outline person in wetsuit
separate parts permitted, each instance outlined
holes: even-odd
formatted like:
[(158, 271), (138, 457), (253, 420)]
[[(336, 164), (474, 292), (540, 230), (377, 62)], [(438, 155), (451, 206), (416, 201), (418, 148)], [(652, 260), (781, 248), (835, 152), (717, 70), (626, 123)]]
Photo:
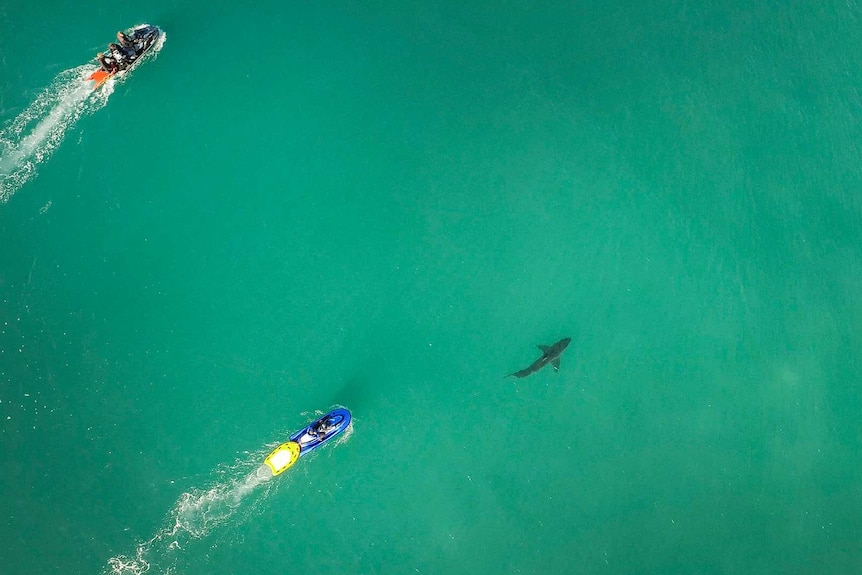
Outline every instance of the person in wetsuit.
[(323, 439), (328, 432), (334, 427), (330, 422), (328, 417), (313, 425), (311, 429), (313, 435), (319, 439)]
[(129, 38), (123, 31), (117, 31), (117, 39), (119, 43), (122, 47), (132, 51), (134, 51), (134, 44), (131, 38)]
[(131, 53), (116, 43), (111, 43), (108, 45), (110, 56), (116, 61), (119, 71), (127, 68), (136, 57), (133, 51)]
[(100, 65), (103, 70), (107, 72), (112, 74), (118, 71), (119, 67), (117, 62), (110, 54), (106, 55), (102, 53), (98, 53), (96, 58)]

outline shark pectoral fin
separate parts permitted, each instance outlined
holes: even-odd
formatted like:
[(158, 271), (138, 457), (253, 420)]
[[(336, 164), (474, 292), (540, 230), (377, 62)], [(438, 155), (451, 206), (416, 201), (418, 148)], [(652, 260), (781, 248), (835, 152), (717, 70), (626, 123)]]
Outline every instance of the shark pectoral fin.
[(557, 358), (551, 361), (551, 365), (553, 366), (554, 371), (558, 371), (559, 369), (560, 364), (560, 360), (561, 359)]
[(550, 346), (541, 345), (537, 345), (538, 349), (545, 353), (549, 352), (550, 348)]

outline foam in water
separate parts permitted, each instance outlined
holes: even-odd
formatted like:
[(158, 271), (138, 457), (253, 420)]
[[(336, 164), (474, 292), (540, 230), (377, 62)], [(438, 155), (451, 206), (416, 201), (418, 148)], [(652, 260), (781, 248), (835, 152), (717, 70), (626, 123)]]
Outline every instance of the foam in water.
[[(182, 494), (170, 512), (166, 527), (149, 540), (138, 544), (133, 556), (121, 555), (109, 559), (106, 575), (140, 575), (147, 572), (162, 573), (174, 573), (179, 551), (192, 541), (206, 537), (218, 526), (248, 517), (265, 500), (275, 486), (285, 482), (284, 474), (274, 479), (268, 467), (259, 463), (280, 443), (274, 443), (258, 451), (247, 455), (222, 471), (226, 478), (205, 490), (195, 490)], [(354, 427), (352, 423), (334, 442), (335, 446), (344, 444), (352, 434)]]
[[(266, 498), (274, 484), (272, 474), (266, 466), (257, 466), (250, 473), (244, 470), (252, 461), (258, 462), (265, 456), (262, 452), (250, 454), (248, 460), (237, 463), (224, 472), (235, 477), (217, 483), (207, 490), (194, 490), (182, 494), (169, 514), (168, 524), (149, 540), (138, 544), (133, 556), (119, 555), (108, 560), (108, 574), (115, 575), (139, 575), (146, 572), (171, 573), (177, 558), (176, 554), (192, 540), (204, 538), (216, 527), (224, 524), (236, 514), (249, 495), (255, 495), (245, 508), (250, 513), (259, 502)], [(265, 484), (265, 489), (257, 489)]]
[(104, 106), (113, 89), (113, 84), (94, 92), (91, 84), (86, 78), (97, 69), (91, 65), (84, 65), (59, 74), (49, 87), (43, 92), (0, 133), (0, 202), (5, 202), (36, 173), (36, 166), (49, 157), (62, 141), (66, 132), (86, 112), (91, 112)]

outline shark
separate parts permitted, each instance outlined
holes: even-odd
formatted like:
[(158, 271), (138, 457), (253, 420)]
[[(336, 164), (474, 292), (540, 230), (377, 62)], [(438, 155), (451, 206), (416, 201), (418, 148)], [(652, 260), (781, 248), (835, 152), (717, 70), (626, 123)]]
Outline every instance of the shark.
[(566, 337), (550, 346), (539, 345), (538, 347), (542, 352), (542, 356), (525, 369), (515, 372), (508, 375), (518, 378), (526, 377), (538, 371), (542, 368), (549, 364), (553, 366), (554, 371), (558, 371), (560, 363), (560, 357), (571, 341), (571, 337)]

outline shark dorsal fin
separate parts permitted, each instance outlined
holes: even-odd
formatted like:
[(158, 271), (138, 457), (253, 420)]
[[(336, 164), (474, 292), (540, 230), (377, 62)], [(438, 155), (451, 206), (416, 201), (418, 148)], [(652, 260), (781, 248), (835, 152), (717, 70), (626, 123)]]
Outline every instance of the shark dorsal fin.
[(544, 353), (546, 353), (550, 351), (550, 346), (540, 345), (536, 346)]

